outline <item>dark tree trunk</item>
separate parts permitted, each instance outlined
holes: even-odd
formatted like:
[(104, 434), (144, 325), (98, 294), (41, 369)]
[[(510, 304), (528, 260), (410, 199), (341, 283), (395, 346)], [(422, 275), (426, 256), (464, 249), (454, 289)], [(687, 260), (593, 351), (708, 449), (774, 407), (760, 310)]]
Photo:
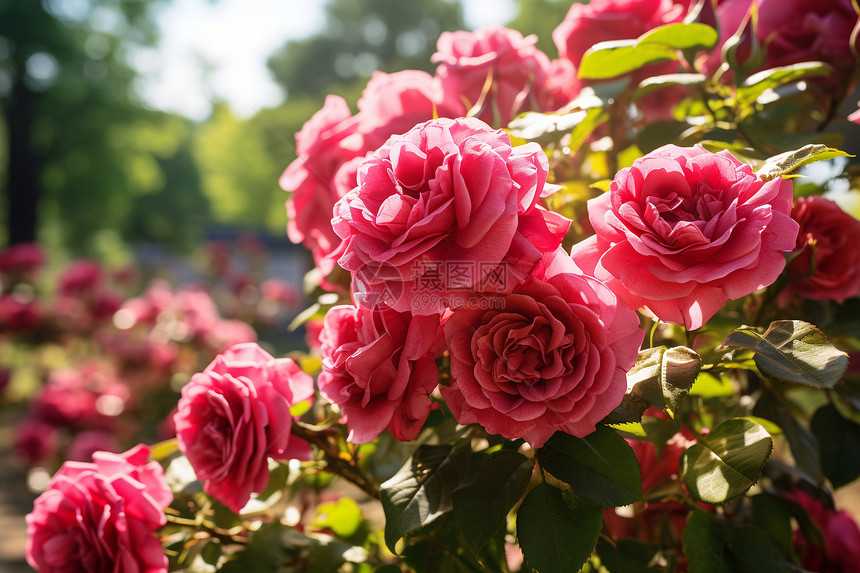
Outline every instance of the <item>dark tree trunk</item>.
[(8, 245), (36, 241), (40, 161), (31, 148), (30, 135), (33, 113), (32, 108), (38, 96), (21, 81), (17, 81), (14, 86), (10, 99), (12, 104), (7, 107), (6, 117), (8, 133), (8, 177), (6, 191), (8, 212), (7, 219)]

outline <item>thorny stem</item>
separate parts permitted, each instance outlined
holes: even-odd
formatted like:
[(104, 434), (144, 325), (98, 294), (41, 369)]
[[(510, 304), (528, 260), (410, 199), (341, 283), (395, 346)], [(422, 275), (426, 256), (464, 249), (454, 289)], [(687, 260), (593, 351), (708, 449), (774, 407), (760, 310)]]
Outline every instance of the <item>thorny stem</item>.
[(375, 499), (379, 499), (380, 495), (378, 487), (364, 475), (362, 471), (356, 466), (354, 456), (349, 456), (346, 460), (337, 444), (332, 438), (336, 436), (335, 432), (327, 427), (319, 429), (305, 423), (294, 421), (292, 427), (292, 434), (319, 448), (324, 453), (324, 460), (329, 470), (337, 474), (351, 482)]

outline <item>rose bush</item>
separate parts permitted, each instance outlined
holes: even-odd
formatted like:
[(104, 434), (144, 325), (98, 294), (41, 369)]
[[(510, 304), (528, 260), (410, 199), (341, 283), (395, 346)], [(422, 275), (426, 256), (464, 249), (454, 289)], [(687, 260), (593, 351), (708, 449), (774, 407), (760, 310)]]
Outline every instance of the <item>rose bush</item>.
[(179, 445), (204, 485), (205, 491), (237, 512), (247, 503), (252, 492), (262, 492), (269, 481), (268, 459), (284, 460), (308, 458), (309, 450), (307, 443), (291, 435), (292, 417), (290, 407), (313, 397), (313, 379), (300, 370), (291, 359), (275, 359), (253, 342), (234, 346), (221, 354), (201, 373), (194, 375), (190, 383), (183, 387), (177, 411), (173, 418)]
[[(539, 261), (542, 251), (555, 250), (571, 222), (539, 205), (539, 200), (554, 189), (546, 184), (547, 158), (536, 145), (512, 147), (508, 136), (475, 119), (439, 119), (420, 124), (402, 136), (393, 136), (359, 168), (358, 185), (337, 203), (332, 224), (343, 241), (333, 256), (343, 268), (354, 273), (370, 294), (382, 301), (384, 292), (392, 286), (402, 295), (389, 302), (396, 311), (436, 315), (444, 310), (452, 292), (481, 290), (485, 279), (501, 266), (513, 285), (524, 279)], [(447, 262), (467, 266), (468, 274), (455, 280), (430, 281), (428, 275)]]
[(411, 315), (390, 309), (336, 306), (327, 313), (323, 330), (320, 336), (323, 364), (318, 383), (321, 394), (334, 404), (339, 405), (349, 431), (348, 440), (354, 443), (369, 443), (387, 428), (396, 439), (406, 441), (416, 438), (433, 406), (430, 396), (439, 381), (435, 358), (441, 354), (441, 328), (439, 315)]
[(589, 219), (597, 234), (574, 247), (572, 255), (577, 263), (610, 286), (614, 292), (634, 308), (646, 307), (662, 321), (685, 325), (689, 329), (699, 328), (730, 299), (738, 299), (774, 282), (785, 266), (784, 254), (794, 248), (799, 225), (790, 218), (792, 187), (790, 181), (779, 178), (766, 182), (754, 174), (750, 166), (741, 162), (725, 151), (715, 154), (700, 147), (684, 148), (669, 144), (635, 161), (631, 167), (620, 170), (613, 181), (609, 192), (588, 202)]
[(40, 571), (60, 571), (166, 573), (169, 564), (155, 531), (165, 523), (164, 510), (174, 498), (167, 485), (161, 466), (155, 462), (147, 462), (150, 448), (140, 445), (122, 454), (96, 452), (93, 463), (67, 462), (52, 478), (46, 491), (36, 500), (33, 512), (26, 517), (28, 528), (27, 559), (30, 565)]
[(536, 449), (558, 430), (580, 437), (593, 432), (597, 423), (619, 404), (627, 388), (626, 373), (634, 363), (644, 335), (636, 314), (619, 301), (605, 285), (581, 272), (563, 251), (547, 256), (545, 272), (539, 277), (533, 276), (513, 293), (489, 302), (489, 310), (469, 308), (455, 310), (445, 324), (445, 337), (450, 350), (452, 383), (441, 390), (446, 403), (460, 424), (478, 423), (491, 433), (510, 438), (523, 438)]

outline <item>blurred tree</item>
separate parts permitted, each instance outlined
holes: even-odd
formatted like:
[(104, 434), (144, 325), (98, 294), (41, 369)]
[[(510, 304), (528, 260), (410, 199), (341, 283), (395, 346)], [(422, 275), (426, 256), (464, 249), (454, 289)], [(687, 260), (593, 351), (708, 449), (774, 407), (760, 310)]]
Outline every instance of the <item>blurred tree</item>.
[[(552, 35), (553, 30), (560, 24), (574, 2), (570, 0), (517, 0), (519, 10), (517, 16), (506, 25), (509, 27), (518, 30), (525, 36), (531, 34), (536, 34), (538, 38), (537, 47), (552, 58), (558, 57), (558, 51), (553, 42)], [(587, 0), (580, 0), (580, 3), (587, 3)]]
[(369, 77), (374, 70), (391, 71), (406, 69), (420, 69), (432, 71), (435, 65), (430, 63), (430, 57), (435, 51), (436, 40), (441, 31), (462, 29), (464, 25), (459, 1), (443, 0), (428, 0), (420, 2), (405, 2), (401, 0), (333, 0), (326, 6), (326, 28), (309, 39), (289, 42), (269, 59), (269, 66), (277, 81), (285, 87), (290, 97), (301, 95), (321, 96), (332, 91), (331, 85), (348, 85)]
[[(153, 226), (140, 221), (144, 213), (135, 210), (151, 201), (138, 198), (168, 190), (163, 163), (181, 157), (182, 139), (190, 137), (189, 125), (182, 119), (142, 108), (131, 92), (136, 75), (128, 63), (134, 49), (153, 43), (156, 37), (151, 9), (162, 0), (84, 0), (77, 2), (58, 0), (0, 0), (0, 111), (6, 123), (7, 159), (0, 167), (5, 174), (8, 243), (36, 240), (39, 226), (55, 228), (54, 240), (70, 248), (87, 250), (101, 231), (128, 233), (131, 219), (138, 238)], [(171, 192), (195, 193), (196, 178), (187, 174), (186, 181), (171, 181)], [(179, 241), (185, 227), (173, 225)]]

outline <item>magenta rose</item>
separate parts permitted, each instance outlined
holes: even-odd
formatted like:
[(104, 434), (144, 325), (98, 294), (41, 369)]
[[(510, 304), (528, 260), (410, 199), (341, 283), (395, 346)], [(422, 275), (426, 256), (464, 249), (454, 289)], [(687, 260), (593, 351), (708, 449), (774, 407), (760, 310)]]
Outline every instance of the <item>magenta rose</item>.
[(540, 206), (539, 199), (555, 189), (546, 184), (548, 161), (538, 144), (511, 147), (509, 136), (473, 118), (432, 120), (418, 125), (404, 135), (394, 136), (359, 167), (358, 185), (337, 203), (332, 224), (343, 242), (333, 255), (344, 269), (351, 271), (365, 293), (401, 312), (437, 315), (450, 305), (451, 292), (486, 290), (488, 278), (503, 275), (506, 290), (525, 278), (544, 252), (557, 248), (571, 221)]
[(442, 396), (460, 424), (478, 423), (489, 432), (513, 439), (523, 438), (534, 447), (539, 447), (558, 430), (581, 438), (594, 431), (595, 425), (620, 404), (627, 387), (626, 373), (635, 363), (644, 334), (636, 314), (616, 298), (609, 288), (593, 277), (583, 274), (562, 250), (547, 256), (550, 264), (541, 278), (533, 276), (510, 295), (483, 299), (483, 303), (455, 310), (443, 327), (450, 352), (451, 385), (441, 388)]
[(850, 573), (857, 570), (857, 565), (860, 560), (860, 529), (850, 513), (825, 506), (825, 504), (802, 490), (798, 489), (782, 494), (801, 506), (821, 532), (823, 547), (807, 539), (799, 528), (795, 531), (793, 544), (799, 552), (804, 569), (825, 573)]
[(784, 254), (794, 248), (798, 226), (791, 218), (792, 183), (779, 178), (766, 182), (754, 174), (750, 166), (739, 161), (726, 151), (714, 154), (699, 146), (687, 149), (668, 144), (635, 161), (632, 166), (618, 172), (608, 192), (588, 202), (589, 218), (596, 235), (574, 246), (572, 255), (577, 264), (603, 281), (620, 297), (634, 308), (646, 307), (662, 321), (685, 325), (689, 329), (699, 328), (729, 300), (745, 296), (774, 282), (785, 266)]
[(437, 43), (437, 51), (430, 60), (440, 64), (436, 72), (445, 95), (445, 101), (462, 109), (458, 115), (465, 115), (468, 110), (462, 102), (466, 100), (470, 107), (481, 102), (481, 112), (475, 116), (489, 124), (504, 126), (520, 113), (527, 111), (549, 111), (555, 103), (547, 85), (551, 67), (549, 58), (535, 46), (538, 37), (531, 35), (524, 38), (520, 32), (505, 28), (490, 28), (473, 31), (442, 32)]
[(578, 68), (583, 56), (588, 49), (599, 42), (629, 39), (634, 39), (657, 26), (681, 21), (687, 13), (689, 0), (592, 0), (588, 3), (574, 3), (562, 22), (554, 31), (552, 36), (561, 57), (569, 60)]
[[(341, 166), (354, 157), (363, 156), (366, 152), (360, 138), (351, 137), (355, 132), (355, 121), (345, 100), (338, 96), (328, 95), (323, 107), (307, 122), (296, 136), (297, 158), (289, 165), (280, 178), (280, 186), (291, 193), (286, 203), (288, 237), (295, 243), (300, 243), (311, 250), (318, 264), (336, 247), (340, 240), (331, 228), (331, 214), (334, 203), (354, 185), (354, 181), (344, 188), (334, 184), (334, 179)], [(326, 271), (331, 271), (332, 266), (330, 262)]]
[[(851, 51), (850, 37), (858, 18), (850, 0), (756, 0), (757, 16), (756, 38), (764, 50), (765, 60), (757, 69), (766, 69), (809, 61), (823, 61), (835, 67), (835, 74), (823, 83), (830, 85), (839, 85), (852, 74), (856, 61)], [(721, 45), (739, 29), (751, 7), (753, 0), (722, 0), (716, 10), (721, 32), (721, 43), (715, 49), (705, 66), (706, 71), (713, 72), (718, 65)], [(812, 81), (821, 82), (820, 78)]]
[(290, 359), (275, 359), (253, 342), (234, 346), (218, 356), (202, 373), (195, 374), (183, 389), (174, 418), (179, 447), (187, 457), (206, 492), (237, 512), (247, 503), (252, 492), (262, 492), (267, 485), (269, 477), (268, 457), (276, 460), (305, 459), (309, 454), (308, 443), (291, 436), (292, 417), (290, 407), (313, 397), (313, 380)]
[(66, 462), (49, 482), (48, 488), (35, 502), (33, 512), (26, 516), (29, 537), (26, 550), (27, 562), (38, 571), (61, 571), (158, 573), (167, 572), (168, 562), (155, 531), (166, 523), (164, 509), (173, 501), (160, 464), (148, 461), (149, 448), (141, 444), (123, 454), (98, 452), (93, 455), (94, 463)]
[(414, 316), (389, 309), (337, 306), (327, 312), (321, 337), (323, 368), (318, 380), (321, 394), (342, 409), (344, 420), (349, 430), (348, 441), (355, 443), (369, 443), (387, 428), (397, 440), (409, 441), (417, 437), (433, 406), (430, 395), (437, 386), (438, 376), (435, 358), (442, 354), (440, 316)]
[(780, 302), (784, 303), (794, 295), (806, 298), (841, 302), (860, 293), (860, 251), (857, 247), (860, 243), (860, 221), (842, 210), (836, 203), (822, 197), (798, 198), (793, 207), (791, 216), (800, 226), (795, 250), (800, 252), (788, 265), (785, 273), (791, 280), (780, 294)]

